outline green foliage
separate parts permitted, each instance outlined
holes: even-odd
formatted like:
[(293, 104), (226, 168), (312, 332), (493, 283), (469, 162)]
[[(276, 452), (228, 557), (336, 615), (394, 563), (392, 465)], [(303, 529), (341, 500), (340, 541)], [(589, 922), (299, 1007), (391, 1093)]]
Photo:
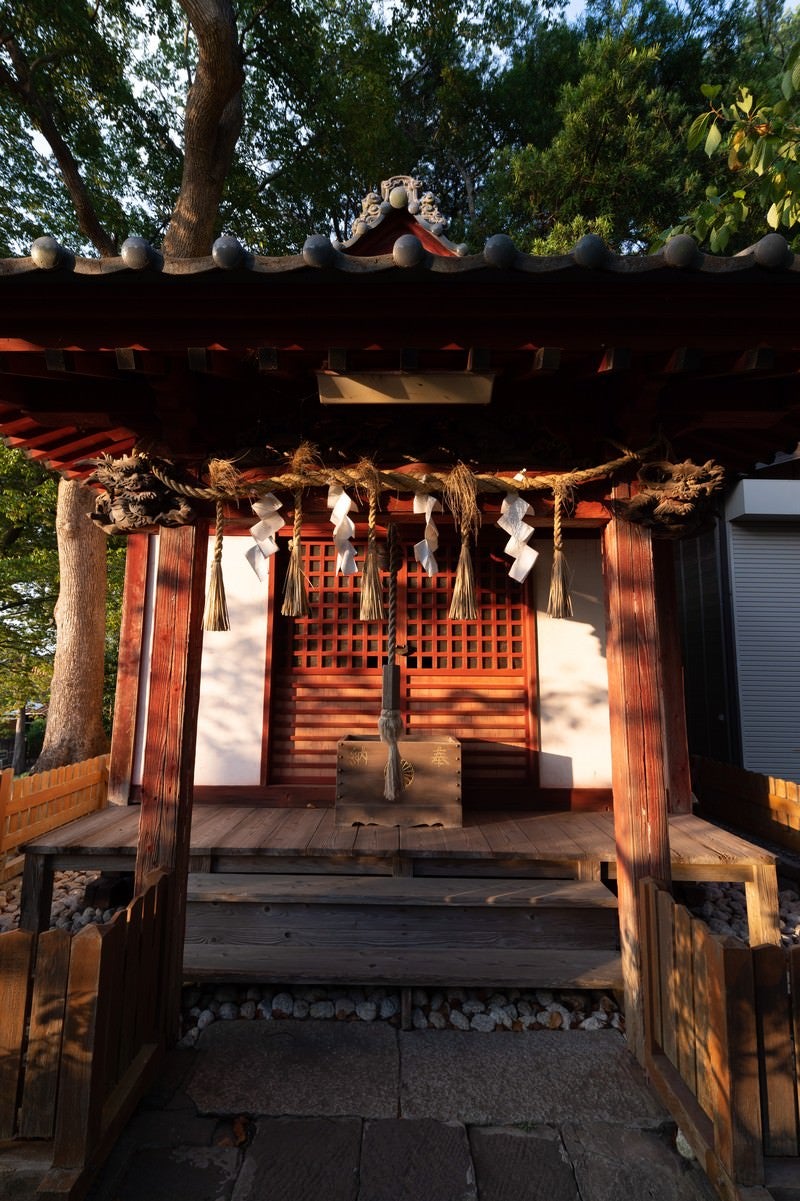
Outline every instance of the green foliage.
[(269, 24), (256, 22), (245, 43), (247, 79), (245, 128), (220, 221), (228, 230), (248, 230), (249, 244), (267, 254), (299, 249), (307, 234), (329, 228), (345, 239), (365, 193), (395, 170), (421, 174), (453, 221), (451, 233), (459, 241), (475, 221), (479, 189), (497, 146), (517, 136), (520, 126), (542, 128), (550, 121), (556, 83), (574, 45), (573, 36), (543, 8), (516, 0), (479, 0), (471, 6), (446, 0), (434, 10), (409, 0), (385, 8), (355, 0), (336, 0), (323, 8), (311, 2), (302, 8), (270, 8)]
[(0, 711), (14, 710), (27, 701), (44, 701), (47, 696), (52, 665), (55, 633), (53, 610), (57, 597), (58, 560), (53, 522), (56, 498), (56, 482), (46, 471), (17, 452), (0, 445)]
[[(26, 702), (47, 702), (55, 644), (54, 606), (58, 597), (59, 564), (54, 525), (57, 494), (57, 480), (40, 465), (0, 443), (0, 712), (13, 711)], [(110, 720), (113, 706), (125, 549), (121, 540), (109, 540), (106, 654), (106, 682), (104, 712)]]
[(46, 725), (46, 719), (43, 717), (36, 717), (27, 724), (26, 733), (26, 762), (33, 763), (41, 751), (45, 733)]
[(532, 144), (501, 156), (499, 177), (508, 180), (507, 204), (516, 217), (517, 235), (523, 243), (547, 236), (548, 231), (580, 219), (597, 221), (602, 218), (610, 228), (610, 239), (615, 246), (641, 243), (664, 222), (658, 218), (669, 213), (675, 190), (671, 172), (662, 171), (675, 152), (673, 130), (681, 115), (670, 95), (656, 83), (657, 50), (637, 47), (626, 35), (619, 40), (607, 35), (598, 41), (584, 43), (580, 52), (581, 75), (577, 82), (564, 85), (558, 103), (561, 127), (549, 145), (541, 149)]
[(700, 90), (708, 101), (709, 110), (696, 116), (687, 132), (687, 149), (696, 156), (701, 147), (706, 157), (725, 170), (678, 222), (660, 234), (653, 245), (659, 246), (671, 235), (688, 232), (713, 253), (733, 253), (751, 244), (771, 229), (784, 233), (795, 251), (800, 250), (800, 41), (796, 41), (783, 56), (777, 56), (786, 35), (799, 33), (791, 21), (778, 26), (773, 36), (773, 73), (765, 79), (762, 71), (759, 91), (741, 81), (736, 87), (704, 83)]
[[(157, 82), (148, 79), (149, 62), (144, 51), (154, 37), (174, 38), (179, 31), (172, 4), (165, 0), (145, 6), (125, 0), (107, 0), (91, 7), (83, 0), (25, 0), (0, 0), (0, 90), (3, 106), (0, 124), (0, 246), (4, 253), (26, 252), (32, 238), (49, 231), (78, 246), (86, 244), (57, 161), (45, 151), (40, 133), (48, 120), (66, 143), (85, 182), (99, 220), (114, 245), (138, 229), (153, 237), (170, 211), (182, 163), (173, 132), (174, 106), (157, 92)], [(136, 79), (131, 70), (132, 55), (137, 57), (143, 79)]]
[(603, 234), (616, 250), (644, 247), (673, 216), (683, 194), (699, 199), (715, 175), (710, 167), (696, 172), (687, 183), (683, 134), (689, 127), (697, 91), (708, 71), (733, 72), (739, 59), (749, 19), (743, 5), (690, 1), (680, 7), (661, 0), (616, 3), (596, 0), (587, 7), (574, 77), (561, 76), (555, 105), (556, 127), (550, 139), (507, 145), (499, 150), (486, 189), (494, 197), (493, 216), (507, 216), (504, 227), (526, 247), (562, 245), (574, 222), (603, 222), (609, 233)]
[[(498, 145), (552, 131), (554, 97), (574, 58), (576, 35), (549, 14), (551, 0), (538, 5), (527, 0), (444, 0), (435, 10), (411, 0), (381, 7), (366, 0), (275, 0), (241, 0), (236, 12), (246, 76), (244, 126), (218, 217), (218, 232), (236, 232), (256, 251), (275, 254), (298, 249), (308, 234), (330, 228), (343, 238), (365, 192), (393, 171), (419, 171), (454, 218), (458, 237), (475, 217), (476, 193)], [(186, 97), (195, 69), (195, 41), (171, 0), (109, 0), (88, 8), (83, 0), (34, 0), (26, 5), (0, 0), (0, 252), (26, 252), (32, 238), (51, 231), (75, 248), (91, 249), (92, 237), (82, 231), (56, 163), (35, 132), (43, 130), (43, 108), (68, 143), (100, 223), (114, 248), (131, 232), (161, 242), (177, 195), (183, 163), (182, 128)]]

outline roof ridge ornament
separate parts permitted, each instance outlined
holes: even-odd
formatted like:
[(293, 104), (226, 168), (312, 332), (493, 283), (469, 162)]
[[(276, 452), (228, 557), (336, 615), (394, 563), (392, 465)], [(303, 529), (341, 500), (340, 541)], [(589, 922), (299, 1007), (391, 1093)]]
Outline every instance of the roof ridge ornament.
[(373, 191), (368, 192), (361, 202), (361, 211), (354, 221), (351, 232), (351, 240), (359, 237), (368, 229), (375, 228), (392, 209), (406, 209), (432, 232), (438, 236), (443, 234), (449, 223), (439, 210), (439, 199), (430, 191), (424, 191), (423, 181), (409, 174), (395, 174), (380, 183), (380, 193)]

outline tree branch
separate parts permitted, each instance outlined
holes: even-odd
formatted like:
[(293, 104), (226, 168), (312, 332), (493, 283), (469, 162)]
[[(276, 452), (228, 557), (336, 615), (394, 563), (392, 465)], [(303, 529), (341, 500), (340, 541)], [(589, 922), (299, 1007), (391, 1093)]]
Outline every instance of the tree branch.
[(30, 120), (46, 140), (55, 158), (76, 213), (81, 232), (104, 258), (116, 254), (116, 246), (101, 224), (93, 202), (87, 189), (78, 163), (58, 129), (53, 112), (37, 88), (32, 76), (32, 68), (15, 38), (7, 37), (3, 40), (17, 76), (13, 75), (0, 64), (0, 84), (22, 104)]

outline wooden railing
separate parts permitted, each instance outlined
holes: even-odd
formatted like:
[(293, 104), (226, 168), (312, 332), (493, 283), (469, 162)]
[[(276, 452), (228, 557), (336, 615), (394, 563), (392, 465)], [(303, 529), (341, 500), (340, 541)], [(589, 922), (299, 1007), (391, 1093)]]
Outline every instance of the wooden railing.
[(58, 928), (39, 935), (17, 930), (0, 935), (0, 1140), (52, 1140), (52, 1166), (39, 1187), (40, 1197), (72, 1201), (82, 1196), (157, 1070), (166, 1044), (165, 1014), (158, 983), (162, 968), (168, 875), (155, 872), (144, 892), (105, 925), (89, 925), (73, 936)]
[(108, 756), (104, 755), (86, 761), (30, 776), (14, 777), (11, 768), (0, 772), (0, 884), (21, 873), (24, 858), (16, 853), (20, 845), (80, 817), (104, 807), (107, 803), (108, 773)]
[(739, 830), (759, 835), (796, 852), (800, 851), (800, 786), (793, 782), (748, 771), (738, 767), (695, 756), (692, 761), (693, 787), (701, 806), (703, 813), (735, 826)]
[(775, 946), (752, 947), (713, 934), (651, 879), (640, 883), (642, 976), (645, 999), (645, 1070), (690, 1143), (720, 1196), (727, 1200), (769, 1198), (762, 1186), (779, 1182), (785, 1174), (800, 1179), (799, 1060), (800, 1050), (800, 947), (789, 950)]

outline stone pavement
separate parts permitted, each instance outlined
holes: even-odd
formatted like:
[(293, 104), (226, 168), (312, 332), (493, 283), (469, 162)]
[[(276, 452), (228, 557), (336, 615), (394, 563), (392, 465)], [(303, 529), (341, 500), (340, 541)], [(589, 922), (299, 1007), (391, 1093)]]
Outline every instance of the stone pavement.
[(90, 1195), (89, 1201), (614, 1201), (711, 1201), (714, 1195), (701, 1170), (674, 1150), (675, 1127), (648, 1089), (621, 1036), (614, 1031), (483, 1034), (452, 1031), (401, 1032), (385, 1024), (282, 1022), (218, 1022), (204, 1030), (196, 1049), (174, 1051), (159, 1082), (129, 1124)]

